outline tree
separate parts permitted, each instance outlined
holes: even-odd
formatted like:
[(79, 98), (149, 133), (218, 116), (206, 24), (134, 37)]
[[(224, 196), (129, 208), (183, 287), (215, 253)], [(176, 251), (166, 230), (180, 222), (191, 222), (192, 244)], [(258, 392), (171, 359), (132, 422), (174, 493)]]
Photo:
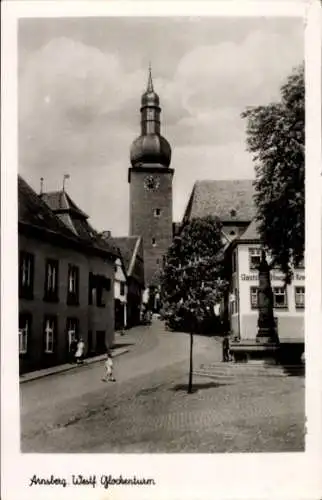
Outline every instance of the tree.
[(213, 315), (213, 306), (221, 300), (228, 284), (224, 277), (223, 252), (221, 225), (218, 219), (211, 216), (196, 218), (185, 224), (181, 231), (180, 236), (175, 238), (166, 255), (161, 275), (161, 285), (163, 308), (163, 312), (167, 325), (172, 329), (182, 328), (187, 330), (193, 327), (195, 331), (209, 317)]
[(247, 140), (248, 150), (252, 153), (255, 164), (256, 177), (255, 184), (255, 200), (258, 210), (257, 215), (258, 229), (265, 248), (270, 251), (274, 265), (278, 265), (285, 274), (285, 282), (289, 283), (292, 277), (292, 268), (300, 263), (304, 255), (305, 233), (304, 211), (305, 203), (304, 183), (305, 139), (305, 102), (304, 65), (295, 68), (281, 89), (281, 100), (277, 103), (272, 103), (266, 106), (250, 107), (241, 116), (247, 120)]

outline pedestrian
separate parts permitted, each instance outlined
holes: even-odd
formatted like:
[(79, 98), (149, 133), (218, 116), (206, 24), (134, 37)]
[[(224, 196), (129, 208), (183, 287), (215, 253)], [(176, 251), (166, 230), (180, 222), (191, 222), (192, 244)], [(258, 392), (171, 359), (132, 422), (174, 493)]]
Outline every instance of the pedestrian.
[(84, 352), (85, 348), (85, 344), (81, 336), (78, 341), (75, 356), (77, 364), (79, 364), (83, 363)]
[(76, 362), (76, 357), (75, 357), (77, 349), (77, 340), (73, 337), (70, 344), (70, 352), (71, 362)]
[(230, 335), (226, 334), (223, 340), (222, 348), (223, 350), (223, 362), (229, 362), (230, 360), (230, 341), (229, 336)]
[(105, 372), (104, 376), (105, 375), (102, 380), (105, 381), (110, 381), (114, 382), (117, 380), (114, 378), (113, 371), (113, 362), (112, 358), (111, 353), (108, 352), (106, 358), (104, 365)]

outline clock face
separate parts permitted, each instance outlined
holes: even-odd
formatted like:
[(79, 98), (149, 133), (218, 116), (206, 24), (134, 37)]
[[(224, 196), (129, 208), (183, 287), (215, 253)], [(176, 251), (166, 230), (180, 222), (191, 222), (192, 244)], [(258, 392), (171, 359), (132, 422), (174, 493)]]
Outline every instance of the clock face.
[(145, 178), (144, 185), (147, 190), (154, 190), (158, 189), (160, 183), (159, 178), (158, 178), (151, 175)]

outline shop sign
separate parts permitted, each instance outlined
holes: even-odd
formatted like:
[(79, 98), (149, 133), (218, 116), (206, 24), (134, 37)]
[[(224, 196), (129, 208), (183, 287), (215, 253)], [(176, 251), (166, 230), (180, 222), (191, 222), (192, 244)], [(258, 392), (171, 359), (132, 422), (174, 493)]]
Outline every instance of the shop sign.
[[(258, 273), (247, 274), (243, 273), (242, 275), (241, 273), (241, 280), (244, 281), (258, 281)], [(271, 280), (274, 281), (284, 281), (285, 277), (285, 275), (281, 273), (279, 274), (273, 271), (272, 273), (271, 271)], [(303, 274), (295, 273), (294, 276), (294, 280), (303, 281), (305, 280), (305, 275)]]

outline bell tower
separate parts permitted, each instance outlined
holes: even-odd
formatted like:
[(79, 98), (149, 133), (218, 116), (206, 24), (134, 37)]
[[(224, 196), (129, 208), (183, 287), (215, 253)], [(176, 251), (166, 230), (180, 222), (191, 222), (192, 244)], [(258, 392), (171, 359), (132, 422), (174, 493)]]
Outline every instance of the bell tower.
[(161, 124), (160, 117), (161, 111), (159, 97), (154, 90), (151, 71), (151, 67), (149, 67), (147, 87), (141, 98), (141, 133), (132, 144), (130, 154), (131, 166), (129, 170), (128, 180), (130, 185), (130, 235), (143, 236), (145, 282), (147, 287), (158, 285), (158, 272), (162, 264), (162, 260), (172, 242), (172, 182), (174, 170), (170, 168), (171, 156), (171, 148), (168, 142), (161, 134)]

